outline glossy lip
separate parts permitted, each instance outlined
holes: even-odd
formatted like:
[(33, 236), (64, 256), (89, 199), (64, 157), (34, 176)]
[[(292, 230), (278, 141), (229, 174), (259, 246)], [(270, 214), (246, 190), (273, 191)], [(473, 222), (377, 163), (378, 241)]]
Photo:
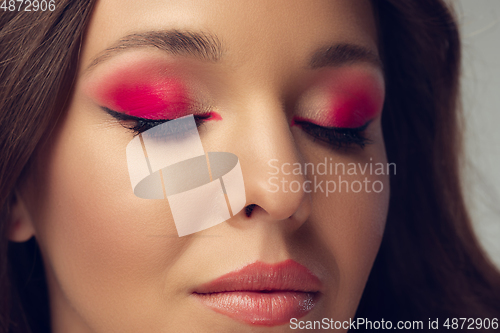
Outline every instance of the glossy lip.
[(255, 325), (272, 326), (288, 323), (291, 318), (299, 318), (309, 313), (318, 302), (322, 286), (319, 278), (302, 265), (290, 259), (276, 264), (271, 264), (256, 262), (236, 271), (224, 275), (208, 283), (201, 285), (194, 290), (193, 295), (206, 306), (217, 312), (228, 316), (234, 319)]

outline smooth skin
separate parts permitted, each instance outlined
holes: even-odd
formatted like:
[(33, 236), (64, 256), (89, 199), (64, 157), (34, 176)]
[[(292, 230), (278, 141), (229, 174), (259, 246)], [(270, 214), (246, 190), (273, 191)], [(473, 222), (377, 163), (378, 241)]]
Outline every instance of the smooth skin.
[[(280, 163), (323, 163), (326, 157), (332, 163), (387, 163), (379, 112), (364, 134), (373, 142), (364, 148), (335, 149), (313, 138), (299, 127), (290, 125), (293, 116), (306, 116), (302, 106), (321, 104), (306, 97), (328, 77), (341, 79), (351, 73), (363, 73), (379, 81), (383, 93), (383, 74), (379, 67), (366, 62), (312, 69), (308, 66), (311, 56), (318, 47), (346, 43), (359, 45), (378, 55), (376, 26), (370, 2), (347, 0), (256, 0), (252, 1), (194, 0), (156, 1), (100, 0), (95, 9), (83, 46), (78, 75), (67, 112), (45, 145), (38, 149), (33, 169), (17, 188), (17, 201), (13, 209), (10, 240), (20, 242), (35, 236), (43, 255), (49, 290), (53, 332), (291, 332), (290, 325), (263, 327), (242, 323), (203, 306), (191, 293), (197, 286), (256, 261), (276, 263), (290, 258), (304, 265), (321, 279), (323, 287), (319, 303), (302, 320), (347, 320), (354, 315), (381, 241), (388, 210), (389, 180), (387, 175), (346, 175), (345, 180), (380, 180), (384, 186), (381, 192), (318, 193), (271, 191), (269, 161), (276, 158)], [(167, 201), (141, 199), (134, 196), (130, 186), (125, 149), (133, 134), (101, 109), (94, 92), (103, 84), (112, 84), (114, 73), (143, 66), (164, 67), (165, 73), (183, 78), (199, 98), (208, 101), (224, 120), (208, 122), (199, 129), (205, 151), (227, 151), (239, 156), (245, 182), (247, 205), (256, 205), (250, 217), (241, 212), (226, 222), (193, 235), (178, 238)], [(113, 55), (91, 68), (92, 60), (127, 34), (172, 29), (216, 35), (224, 48), (220, 61), (206, 61), (183, 55), (175, 56), (152, 47), (133, 48)], [(279, 174), (280, 179), (302, 183), (314, 175)], [(336, 175), (326, 175), (317, 179), (338, 181)]]

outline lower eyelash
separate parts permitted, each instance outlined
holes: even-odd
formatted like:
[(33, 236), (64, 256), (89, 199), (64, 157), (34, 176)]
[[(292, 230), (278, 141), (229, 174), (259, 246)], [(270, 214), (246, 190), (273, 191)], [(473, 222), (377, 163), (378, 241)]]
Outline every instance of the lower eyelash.
[(356, 128), (348, 128), (326, 127), (321, 126), (305, 121), (295, 121), (295, 124), (300, 126), (304, 132), (310, 135), (315, 139), (324, 142), (337, 149), (346, 148), (355, 145), (360, 146), (358, 147), (363, 148), (368, 144), (373, 142), (362, 135), (370, 122), (368, 122), (363, 126)]

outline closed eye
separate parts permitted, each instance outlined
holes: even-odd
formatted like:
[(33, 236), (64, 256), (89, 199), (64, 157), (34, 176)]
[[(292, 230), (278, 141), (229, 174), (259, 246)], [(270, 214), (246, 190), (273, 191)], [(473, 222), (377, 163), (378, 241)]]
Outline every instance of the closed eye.
[[(149, 119), (128, 115), (124, 113), (114, 111), (106, 107), (102, 107), (104, 111), (119, 121), (122, 126), (130, 130), (134, 133), (134, 137), (158, 125), (159, 125), (175, 119)], [(194, 117), (197, 127), (199, 127), (206, 121), (213, 117), (211, 113), (201, 115), (194, 115)]]
[(360, 127), (354, 128), (325, 127), (303, 120), (294, 119), (293, 124), (298, 126), (305, 132), (311, 136), (316, 140), (321, 141), (331, 146), (336, 149), (348, 148), (356, 145), (363, 149), (368, 144), (373, 142), (364, 136), (364, 133), (371, 121), (369, 121)]

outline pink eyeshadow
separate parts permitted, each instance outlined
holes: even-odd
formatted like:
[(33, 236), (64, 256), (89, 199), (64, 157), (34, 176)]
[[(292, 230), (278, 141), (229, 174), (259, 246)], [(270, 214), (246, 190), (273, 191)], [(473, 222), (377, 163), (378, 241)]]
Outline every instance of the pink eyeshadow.
[(373, 118), (378, 113), (377, 102), (376, 104), (372, 95), (371, 97), (369, 92), (361, 91), (354, 91), (350, 92), (347, 92), (336, 98), (333, 98), (330, 104), (330, 109), (326, 119), (329, 127), (354, 128), (360, 127)]
[(209, 112), (210, 118), (206, 120), (211, 120), (218, 121), (223, 120), (223, 119), (220, 114), (217, 113), (213, 111)]
[(150, 119), (172, 119), (188, 114), (190, 105), (184, 87), (179, 83), (174, 80), (163, 80), (162, 82), (148, 83), (126, 84), (117, 86), (112, 88), (108, 91), (107, 98), (110, 108), (116, 111), (125, 113), (133, 116)]
[(144, 62), (132, 64), (124, 68), (122, 67), (96, 79), (90, 81), (85, 90), (99, 105), (115, 111), (138, 117), (150, 119), (174, 119), (189, 114), (192, 110), (190, 95), (185, 82), (177, 72), (161, 63)]
[(304, 118), (309, 118), (307, 121), (325, 127), (354, 128), (361, 127), (380, 113), (382, 109), (384, 98), (384, 88), (382, 78), (365, 73), (359, 73), (350, 69), (346, 69), (331, 79), (327, 80), (322, 83), (324, 88), (321, 88), (321, 100), (325, 101), (322, 108), (310, 114), (303, 114), (307, 117), (302, 117), (300, 121), (306, 121)]

